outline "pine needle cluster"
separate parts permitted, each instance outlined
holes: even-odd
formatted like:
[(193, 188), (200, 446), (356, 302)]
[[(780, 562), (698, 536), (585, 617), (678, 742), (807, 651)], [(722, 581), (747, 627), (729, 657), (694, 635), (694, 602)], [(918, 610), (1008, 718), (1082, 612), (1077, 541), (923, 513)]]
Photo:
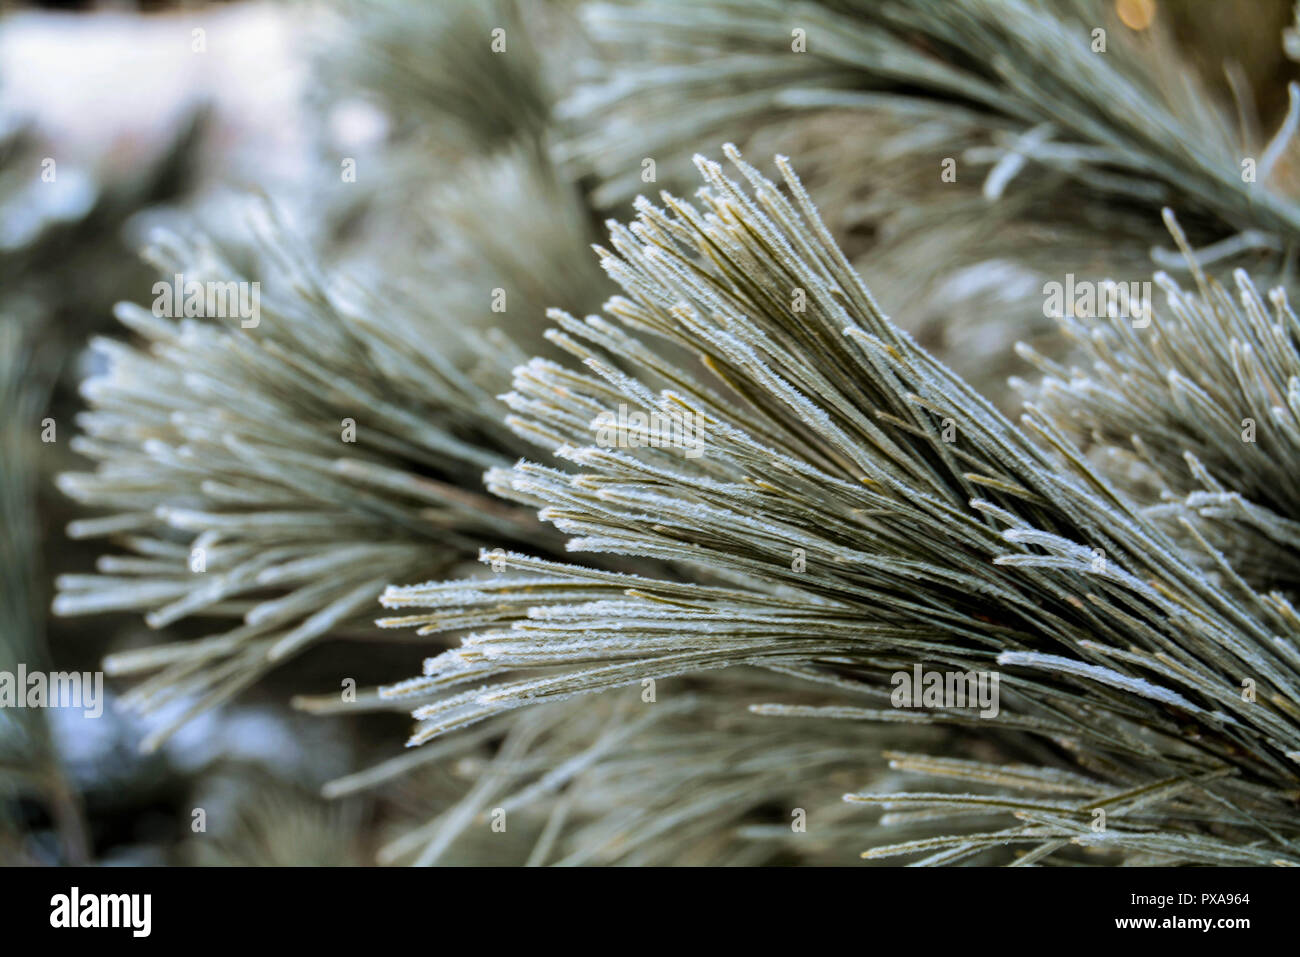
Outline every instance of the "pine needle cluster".
[[(790, 198), (728, 149), (750, 192), (703, 159), (699, 207), (665, 195), (663, 208), (642, 201), (635, 225), (614, 227), (602, 263), (626, 294), (607, 303), (608, 318), (558, 315), (553, 341), (581, 361), (585, 372), (537, 360), (519, 369), (508, 402), (520, 415), (517, 432), (542, 440), (576, 472), (526, 462), (488, 476), (491, 489), (527, 505), (569, 537), (568, 550), (646, 557), (701, 570), (697, 580), (632, 576), (510, 554), (505, 563), (521, 576), (388, 588), (382, 602), (393, 609), (429, 608), (382, 624), (468, 632), (460, 647), (428, 660), (424, 675), (387, 691), (417, 698), (415, 744), (515, 707), (678, 674), (745, 664), (802, 668), (878, 699), (901, 658), (959, 671), (1002, 669), (1004, 712), (991, 722), (1050, 739), (1062, 750), (1059, 767), (950, 769), (956, 777), (1031, 778), (1018, 786), (1072, 798), (850, 794), (849, 801), (967, 812), (1003, 808), (1023, 823), (925, 844), (949, 862), (995, 844), (1029, 844), (1036, 849), (1099, 845), (1126, 855), (1203, 862), (1295, 862), (1290, 804), (1300, 755), (1295, 609), (1282, 591), (1256, 592), (1189, 521), (1187, 548), (1093, 466), (1051, 418), (1031, 404), (1019, 425), (1011, 422), (891, 323), (844, 259), (787, 162), (777, 158)], [(591, 442), (592, 422), (615, 403), (699, 420), (705, 453), (692, 461), (671, 445), (609, 450)], [(710, 383), (662, 361), (651, 343), (657, 338), (695, 351)], [(1109, 810), (1111, 825), (1094, 840), (1089, 814)], [(1279, 295), (1273, 323), (1285, 330), (1293, 319)]]

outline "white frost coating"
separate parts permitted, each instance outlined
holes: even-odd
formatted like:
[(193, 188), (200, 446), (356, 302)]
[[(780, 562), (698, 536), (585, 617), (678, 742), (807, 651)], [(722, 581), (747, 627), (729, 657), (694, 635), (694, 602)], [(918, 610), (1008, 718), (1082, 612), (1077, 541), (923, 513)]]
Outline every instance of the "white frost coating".
[(1005, 666), (1020, 666), (1052, 670), (1098, 681), (1144, 697), (1198, 713), (1206, 712), (1178, 694), (1165, 688), (1152, 684), (1144, 679), (1130, 677), (1103, 666), (1093, 665), (1059, 656), (1028, 652), (1003, 652), (997, 656), (997, 664)]

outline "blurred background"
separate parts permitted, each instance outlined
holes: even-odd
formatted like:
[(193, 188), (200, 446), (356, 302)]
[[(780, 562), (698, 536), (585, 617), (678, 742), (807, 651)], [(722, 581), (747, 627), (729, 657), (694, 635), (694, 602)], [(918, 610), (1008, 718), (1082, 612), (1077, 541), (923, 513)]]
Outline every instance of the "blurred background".
[[(541, 348), (547, 305), (594, 312), (610, 290), (587, 247), (610, 215), (626, 220), (635, 193), (694, 189), (689, 157), (733, 141), (766, 172), (774, 153), (789, 154), (845, 247), (893, 318), (1010, 409), (1018, 339), (1060, 356), (1042, 305), (1042, 283), (1070, 273), (1135, 278), (1178, 265), (1157, 214), (1169, 202), (1215, 269), (1243, 265), (1290, 284), (1296, 168), (1289, 148), (1266, 164), (1276, 206), (1243, 203), (1197, 184), (1253, 155), (1262, 160), (1289, 113), (1288, 84), (1297, 78), (1293, 7), (1284, 0), (1159, 0), (1027, 5), (1065, 30), (1105, 28), (1113, 67), (1151, 101), (1123, 103), (1067, 68), (1028, 87), (960, 32), (989, 3), (901, 4), (892, 20), (857, 3), (588, 3), (577, 0), (16, 3), (5, 1), (0, 19), (0, 490), (1, 668), (96, 671), (108, 653), (205, 635), (189, 618), (153, 630), (135, 610), (65, 618), (50, 612), (59, 577), (90, 574), (102, 549), (65, 529), (91, 512), (57, 490), (55, 476), (89, 468), (75, 440), (83, 379), (102, 371), (92, 338), (133, 339), (112, 313), (119, 300), (147, 305), (159, 271), (139, 256), (159, 235), (199, 233), (236, 262), (257, 263), (270, 209), (278, 232), (305, 248), (321, 270), (431, 298), (466, 327), (497, 325), (483, 291), (504, 283), (526, 303), (505, 329), (525, 355)], [(367, 687), (415, 671), (422, 650), (369, 643), (340, 670), (341, 641), (325, 639), (215, 708), (203, 709), (146, 755), (139, 745), (175, 716), (113, 707), (131, 683), (109, 677), (104, 717), (88, 720), (77, 710), (0, 710), (0, 864), (373, 864), (395, 835), (459, 801), (503, 739), (485, 734), (447, 761), (337, 800), (321, 797), (325, 783), (400, 753), (410, 719), (392, 711), (323, 716), (290, 707), (294, 695), (330, 693), (343, 673)], [(462, 842), (448, 863), (521, 863), (529, 855)], [(1052, 50), (1026, 25), (1016, 56), (1052, 61)], [(808, 52), (792, 58), (791, 37), (807, 21)], [(512, 44), (500, 58), (489, 47), (499, 26)], [(1163, 148), (1157, 140), (1174, 122), (1186, 135)], [(956, 183), (939, 179), (943, 159), (957, 159)]]

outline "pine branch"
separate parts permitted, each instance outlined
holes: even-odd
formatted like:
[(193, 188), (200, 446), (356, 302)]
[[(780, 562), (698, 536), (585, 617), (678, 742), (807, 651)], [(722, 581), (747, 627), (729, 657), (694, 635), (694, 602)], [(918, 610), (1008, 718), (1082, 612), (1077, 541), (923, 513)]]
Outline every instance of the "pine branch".
[[(203, 637), (114, 655), (106, 665), (112, 673), (157, 673), (130, 694), (128, 701), (146, 710), (185, 696), (193, 702), (178, 722), (233, 695), (268, 670), (328, 634), (364, 628), (369, 608), (385, 584), (454, 565), (483, 536), (536, 543), (538, 530), (529, 516), (472, 490), (482, 469), (505, 464), (522, 446), (494, 420), (491, 382), (478, 381), (442, 356), (447, 343), (475, 337), (410, 302), (326, 283), (282, 236), (277, 246), (282, 260), (265, 271), (259, 325), (246, 330), (240, 320), (170, 319), (124, 303), (118, 318), (150, 344), (147, 349), (97, 339), (107, 370), (87, 381), (83, 390), (93, 409), (81, 416), (77, 450), (100, 465), (95, 472), (61, 476), (60, 488), (81, 502), (109, 509), (109, 514), (74, 522), (73, 537), (109, 537), (126, 551), (101, 557), (96, 575), (62, 575), (54, 610), (64, 615), (140, 608), (154, 629), (197, 615), (238, 621)], [(230, 282), (240, 274), (210, 249), (175, 244), (159, 250), (162, 272), (196, 282)], [(510, 360), (499, 348), (465, 345), (465, 351)], [(155, 746), (174, 724), (149, 741)]]
[[(389, 688), (388, 695), (414, 699), (417, 743), (515, 708), (665, 676), (741, 665), (798, 666), (879, 685), (890, 658), (970, 670), (1001, 668), (1008, 718), (1116, 763), (1139, 781), (1204, 777), (1206, 792), (1237, 810), (1230, 826), (1278, 859), (1297, 860), (1286, 819), (1300, 759), (1295, 616), (1282, 594), (1258, 594), (1237, 578), (1203, 572), (1204, 553), (1185, 550), (1130, 497), (1095, 471), (1047, 417), (1031, 408), (1017, 427), (890, 323), (839, 252), (794, 173), (778, 158), (790, 199), (727, 148), (751, 193), (703, 159), (699, 207), (665, 195), (663, 209), (641, 201), (632, 227), (614, 226), (601, 263), (625, 291), (605, 308), (621, 324), (558, 314), (552, 341), (584, 362), (585, 373), (536, 360), (517, 370), (511, 404), (521, 436), (550, 439), (555, 457), (579, 466), (576, 472), (524, 462), (488, 476), (493, 490), (530, 506), (569, 538), (569, 550), (650, 558), (693, 569), (681, 580), (619, 574), (512, 554), (505, 561), (523, 577), (463, 580), (386, 590), (382, 602), (391, 609), (430, 609), (380, 623), (465, 633), (461, 647), (428, 660), (423, 677)], [(696, 459), (660, 441), (610, 449), (593, 442), (598, 415), (616, 407), (696, 418), (704, 453)], [(699, 355), (695, 375), (660, 359), (653, 338)], [(1260, 690), (1247, 701), (1243, 678)]]

